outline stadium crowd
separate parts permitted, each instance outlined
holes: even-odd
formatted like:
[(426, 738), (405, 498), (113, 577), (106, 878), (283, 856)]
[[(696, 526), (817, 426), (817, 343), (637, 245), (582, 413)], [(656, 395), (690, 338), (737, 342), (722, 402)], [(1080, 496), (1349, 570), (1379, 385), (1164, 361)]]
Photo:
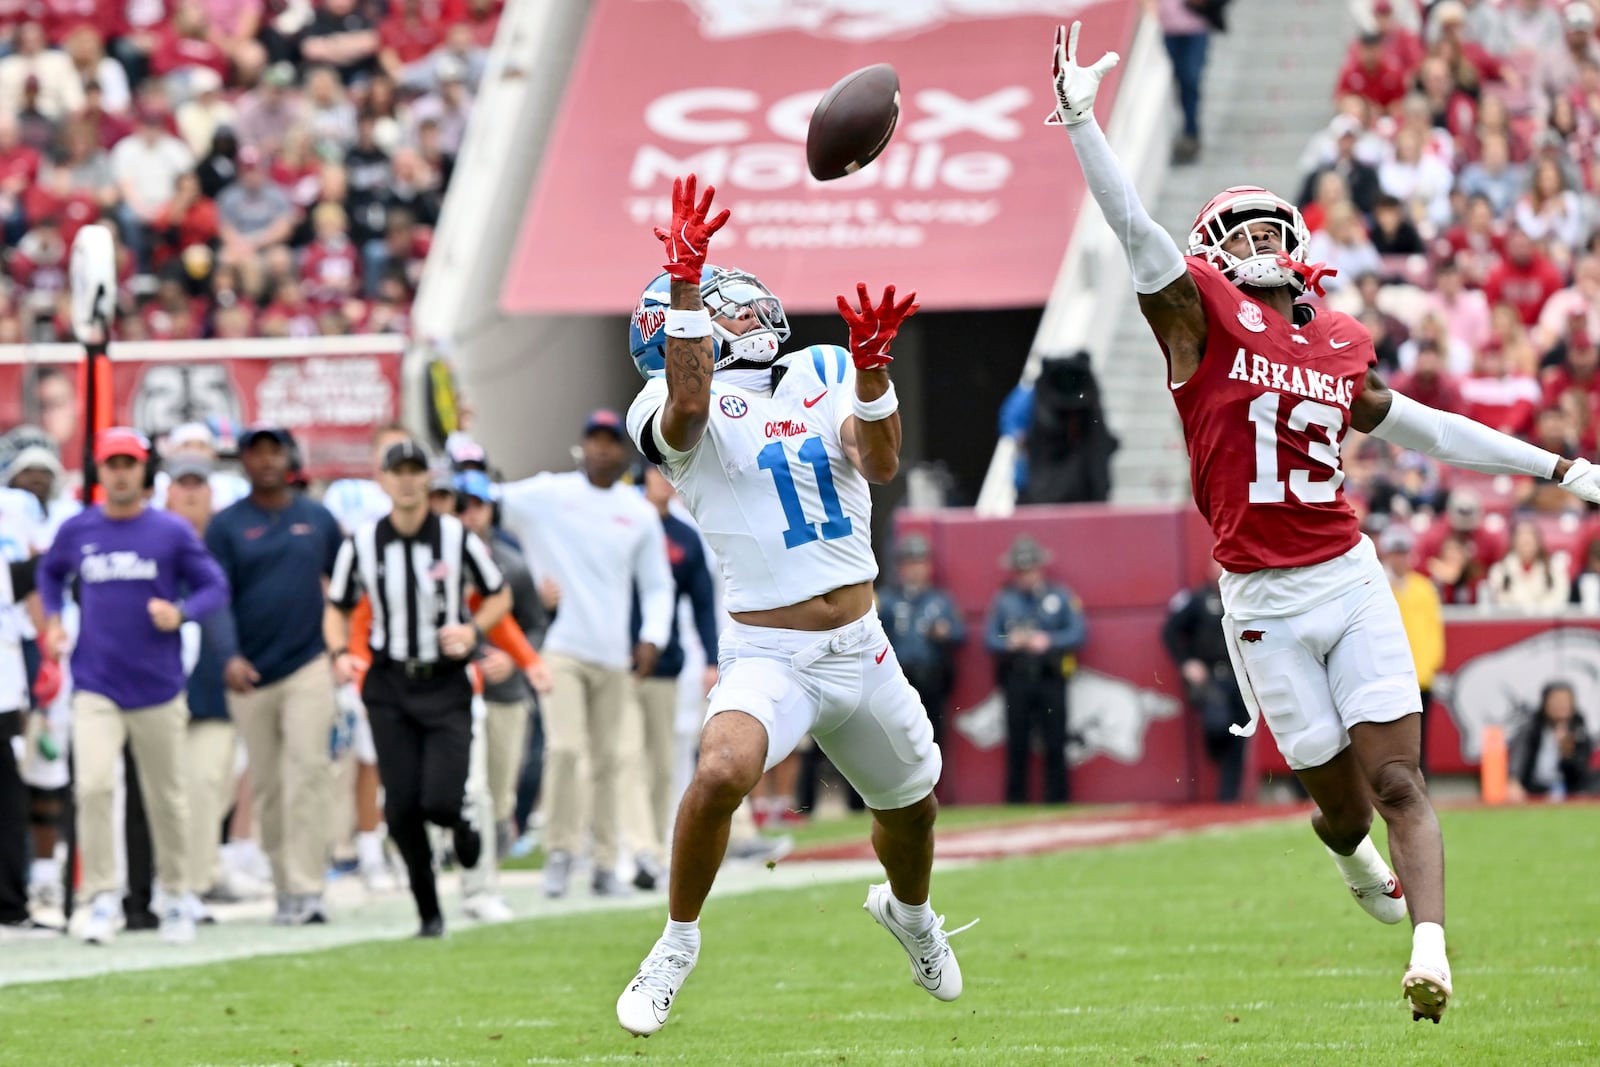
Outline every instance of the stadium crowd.
[(504, 0), (36, 0), (0, 5), (0, 228), (5, 236), (0, 288), (0, 343), (71, 340), (66, 285), (68, 253), (77, 230), (89, 222), (106, 222), (117, 236), (120, 280), (117, 336), (125, 340), (305, 336), (406, 330), (411, 302)]
[[(1351, 44), (1335, 88), (1333, 118), (1304, 149), (1300, 203), (1310, 235), (1310, 258), (1338, 269), (1326, 301), (1360, 318), (1375, 338), (1381, 369), (1393, 387), (1421, 401), (1565, 453), (1593, 452), (1600, 428), (1600, 53), (1595, 5), (1588, 0), (1373, 1), (1365, 30)], [(1541, 610), (1572, 602), (1595, 608), (1582, 579), (1600, 566), (1596, 524), (1582, 503), (1552, 484), (1450, 470), (1370, 437), (1346, 443), (1346, 489), (1374, 532), (1395, 519), (1410, 524), (1418, 535), (1413, 562), (1434, 580), (1446, 603), (1484, 603)]]

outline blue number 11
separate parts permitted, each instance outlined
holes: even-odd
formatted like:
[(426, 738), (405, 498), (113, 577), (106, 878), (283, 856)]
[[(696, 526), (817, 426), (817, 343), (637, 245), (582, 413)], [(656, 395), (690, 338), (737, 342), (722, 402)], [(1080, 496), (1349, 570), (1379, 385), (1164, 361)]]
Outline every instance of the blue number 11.
[(845, 515), (835, 487), (826, 448), (820, 437), (810, 437), (798, 450), (797, 457), (814, 468), (826, 520), (819, 525), (807, 522), (783, 443), (776, 441), (766, 446), (758, 455), (758, 466), (772, 473), (788, 526), (784, 533), (785, 547), (791, 549), (819, 540), (833, 540), (850, 535), (853, 528), (850, 518)]

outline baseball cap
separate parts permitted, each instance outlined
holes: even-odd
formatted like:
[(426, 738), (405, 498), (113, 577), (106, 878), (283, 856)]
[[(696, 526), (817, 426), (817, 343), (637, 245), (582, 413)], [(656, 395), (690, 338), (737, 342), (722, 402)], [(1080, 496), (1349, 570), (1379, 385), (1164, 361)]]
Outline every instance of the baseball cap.
[(1022, 534), (1011, 545), (1002, 561), (1003, 566), (1011, 570), (1025, 570), (1046, 565), (1050, 560), (1052, 555), (1030, 535)]
[(1582, 0), (1574, 0), (1565, 5), (1563, 12), (1565, 25), (1569, 29), (1592, 29), (1595, 24), (1595, 14), (1591, 7)]
[(482, 445), (465, 436), (453, 435), (456, 439), (447, 442), (447, 449), (451, 463), (459, 469), (473, 463), (481, 468), (487, 466), (487, 454)]
[(590, 414), (584, 425), (583, 436), (587, 437), (592, 433), (603, 430), (611, 433), (620, 439), (624, 436), (622, 419), (616, 411), (608, 409), (598, 409)]
[(486, 473), (475, 470), (466, 470), (455, 474), (453, 488), (460, 494), (487, 502), (493, 501), (493, 485)]
[(426, 449), (418, 442), (411, 440), (404, 440), (391, 445), (384, 453), (381, 469), (387, 472), (408, 464), (414, 465), (423, 470), (430, 469), (430, 458)]
[(216, 450), (217, 443), (211, 429), (203, 422), (186, 422), (175, 427), (166, 435), (165, 442), (167, 450), (174, 450), (190, 444), (203, 444), (209, 448)]
[(1382, 554), (1401, 552), (1409, 553), (1415, 546), (1415, 536), (1403, 522), (1391, 521), (1380, 533), (1378, 541), (1378, 551)]
[(112, 427), (100, 431), (95, 435), (94, 450), (94, 459), (98, 464), (118, 456), (128, 456), (144, 462), (148, 459), (150, 447), (149, 440), (136, 430), (126, 427)]
[(896, 546), (896, 554), (898, 559), (902, 561), (919, 561), (928, 559), (931, 555), (931, 546), (926, 536), (919, 533), (910, 533), (901, 538)]
[(281, 427), (269, 425), (257, 425), (249, 428), (242, 434), (239, 440), (239, 447), (241, 451), (247, 450), (261, 438), (268, 437), (276, 441), (285, 448), (292, 447), (293, 441), (287, 430)]
[(64, 470), (56, 454), (49, 448), (37, 445), (31, 445), (20, 448), (5, 466), (5, 479), (8, 483), (14, 477), (23, 471), (39, 469), (49, 471), (59, 482), (64, 476)]
[(164, 463), (165, 469), (172, 481), (176, 482), (188, 477), (198, 477), (202, 479), (208, 479), (213, 470), (213, 464), (205, 458), (193, 455), (180, 455)]
[(441, 492), (454, 494), (456, 490), (454, 478), (448, 466), (432, 466), (430, 470), (429, 493), (436, 493)]

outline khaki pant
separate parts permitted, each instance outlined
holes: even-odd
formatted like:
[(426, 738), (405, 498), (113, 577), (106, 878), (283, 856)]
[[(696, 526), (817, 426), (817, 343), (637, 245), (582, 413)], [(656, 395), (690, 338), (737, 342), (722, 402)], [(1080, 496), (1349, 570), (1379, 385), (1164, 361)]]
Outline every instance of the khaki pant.
[[(553, 676), (553, 690), (543, 704), (546, 738), (545, 801), (547, 850), (574, 853), (581, 847), (586, 795), (592, 799), (592, 831), (594, 843), (594, 866), (598, 871), (615, 869), (618, 851), (617, 788), (619, 743), (630, 706), (633, 681), (630, 672), (602, 667), (559, 654), (545, 655)], [(587, 761), (590, 781), (581, 781), (580, 765)]]
[(78, 690), (72, 698), (76, 776), (77, 830), (82, 869), (82, 893), (85, 898), (119, 890), (114, 800), (124, 745), (131, 744), (150, 830), (160, 888), (171, 898), (189, 892), (187, 851), (189, 828), (189, 810), (181, 765), (185, 756), (188, 710), (183, 693), (162, 704), (124, 711), (104, 696)]
[(487, 779), (496, 823), (505, 823), (514, 817), (516, 786), (525, 752), (530, 705), (528, 701), (505, 702), (485, 701), (487, 716)]
[(190, 816), (187, 856), (189, 885), (192, 891), (202, 893), (216, 886), (221, 879), (220, 843), (222, 821), (233, 801), (236, 783), (235, 775), (237, 732), (232, 722), (225, 719), (190, 720), (187, 728), (183, 769)]
[(285, 679), (242, 693), (228, 693), (229, 710), (244, 740), (249, 763), (253, 805), (262, 849), (270, 860), (277, 892), (302, 895), (321, 893), (325, 881), (332, 801), (333, 770), (330, 755), (330, 737), (336, 710), (333, 683), (327, 663), (320, 655)]
[(673, 765), (675, 753), (675, 724), (678, 700), (677, 679), (651, 678), (636, 682), (637, 712), (629, 715), (620, 744), (619, 802), (623, 837), (631, 852), (663, 862), (674, 817)]

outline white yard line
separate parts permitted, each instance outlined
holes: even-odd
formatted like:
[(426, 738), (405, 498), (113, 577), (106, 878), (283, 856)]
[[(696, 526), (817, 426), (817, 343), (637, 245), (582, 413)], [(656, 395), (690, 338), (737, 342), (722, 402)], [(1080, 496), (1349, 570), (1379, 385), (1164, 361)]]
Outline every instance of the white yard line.
[[(417, 930), (417, 917), (408, 892), (400, 891), (370, 898), (354, 876), (333, 881), (327, 895), (331, 922), (289, 930), (270, 926), (271, 900), (216, 907), (218, 925), (200, 927), (194, 944), (174, 947), (160, 942), (155, 932), (122, 933), (111, 946), (90, 946), (70, 937), (43, 941), (8, 941), (0, 945), (0, 986), (50, 982), (109, 974), (191, 966), (261, 956), (319, 951), (357, 943), (410, 938)], [(731, 864), (721, 871), (712, 895), (719, 897), (853, 881), (865, 886), (884, 877), (877, 862), (831, 862), (780, 863), (770, 870), (759, 864)], [(597, 899), (589, 893), (585, 879), (574, 878), (571, 894), (562, 900), (549, 900), (543, 896), (539, 872), (515, 871), (500, 874), (500, 890), (522, 922), (610, 910), (665, 910), (666, 892), (637, 893), (625, 898)], [(481, 925), (461, 916), (456, 877), (447, 875), (439, 880), (447, 927), (458, 932)]]

